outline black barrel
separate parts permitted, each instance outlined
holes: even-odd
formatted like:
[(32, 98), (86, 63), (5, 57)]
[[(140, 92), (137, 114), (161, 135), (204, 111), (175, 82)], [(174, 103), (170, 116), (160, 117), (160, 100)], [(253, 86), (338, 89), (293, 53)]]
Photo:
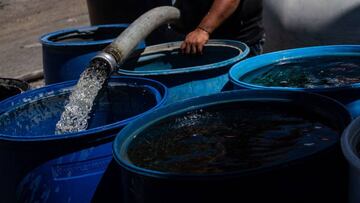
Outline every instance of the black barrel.
[(21, 93), (29, 89), (29, 84), (24, 81), (19, 80), (15, 79), (4, 78), (0, 78), (0, 101), (6, 99), (10, 97)]

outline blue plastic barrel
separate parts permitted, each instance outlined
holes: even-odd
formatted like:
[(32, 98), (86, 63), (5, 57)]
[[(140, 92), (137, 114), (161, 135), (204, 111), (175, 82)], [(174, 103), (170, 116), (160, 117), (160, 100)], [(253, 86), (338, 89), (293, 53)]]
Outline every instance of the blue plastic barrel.
[[(102, 25), (69, 29), (62, 30), (46, 34), (40, 38), (43, 48), (43, 63), (45, 82), (47, 84), (57, 83), (72, 80), (78, 79), (80, 75), (87, 66), (91, 58), (95, 56), (97, 52), (105, 48), (109, 44), (123, 31), (128, 27), (128, 24), (112, 24), (110, 25)], [(145, 46), (144, 42), (141, 42), (138, 48), (144, 48)]]
[(265, 54), (247, 59), (233, 66), (229, 73), (230, 80), (234, 86), (235, 89), (255, 89), (278, 90), (303, 91), (322, 94), (333, 98), (346, 105), (353, 116), (356, 117), (360, 115), (360, 83), (355, 83), (338, 87), (319, 88), (303, 88), (281, 87), (273, 87), (250, 84), (240, 79), (245, 75), (253, 71), (258, 71), (270, 65), (283, 63), (284, 64), (288, 63), (290, 64), (294, 61), (305, 61), (309, 59), (313, 60), (317, 58), (320, 60), (323, 57), (336, 57), (340, 59), (343, 57), (349, 57), (358, 58), (360, 55), (360, 46), (356, 45), (335, 45), (333, 46), (322, 46), (303, 48), (287, 50)]
[(67, 99), (76, 81), (65, 82), (30, 91), (8, 99), (0, 103), (0, 159), (2, 163), (0, 169), (0, 180), (1, 202), (13, 202), (15, 197), (15, 191), (18, 187), (17, 198), (18, 202), (89, 202), (104, 172), (112, 157), (112, 151), (111, 144), (117, 133), (128, 123), (161, 106), (166, 102), (167, 90), (165, 86), (153, 80), (128, 77), (111, 77), (106, 88), (102, 91), (96, 102), (92, 111), (88, 130), (76, 133), (54, 135), (55, 125), (59, 119)]
[[(230, 91), (191, 99), (169, 105), (156, 110), (135, 121), (124, 128), (115, 139), (113, 147), (114, 157), (121, 171), (118, 182), (123, 183), (121, 188), (114, 195), (121, 197), (119, 202), (195, 202), (334, 202), (346, 202), (347, 183), (346, 178), (346, 162), (342, 155), (340, 147), (340, 135), (351, 120), (351, 116), (344, 106), (332, 99), (319, 95), (302, 92), (280, 91), (256, 91), (243, 90), (239, 91)], [(238, 108), (228, 108), (233, 106), (240, 107), (246, 103), (250, 105), (254, 102), (264, 107), (275, 102), (281, 106), (288, 105), (300, 106), (310, 112), (311, 118), (321, 119), (338, 132), (336, 141), (327, 147), (302, 156), (290, 152), (285, 155), (287, 161), (280, 161), (266, 167), (255, 167), (251, 169), (239, 171), (203, 172), (190, 172), (168, 171), (164, 169), (151, 169), (139, 166), (132, 161), (128, 152), (132, 149), (139, 153), (141, 148), (137, 148), (133, 146), (152, 146), (153, 142), (150, 140), (156, 139), (156, 149), (166, 149), (166, 145), (177, 147), (171, 144), (172, 140), (182, 144), (180, 148), (174, 151), (174, 158), (168, 158), (163, 151), (159, 152), (158, 157), (164, 157), (161, 163), (171, 163), (175, 160), (187, 160), (189, 156), (194, 155), (194, 160), (202, 160), (203, 153), (213, 153), (218, 150), (233, 157), (232, 152), (223, 149), (224, 144), (231, 145), (237, 141), (226, 143), (222, 141), (218, 142), (206, 137), (203, 133), (205, 129), (195, 134), (187, 134), (191, 139), (183, 139), (176, 134), (169, 137), (161, 132), (169, 132), (158, 125), (172, 129), (196, 129), (200, 122), (208, 122), (206, 116), (211, 112), (217, 112), (226, 111), (237, 112)], [(196, 142), (200, 148), (188, 148), (194, 152), (181, 157), (182, 151)], [(292, 139), (290, 135), (284, 135), (285, 137), (279, 138), (279, 146)], [(270, 151), (263, 156), (257, 158), (265, 158), (276, 152)], [(171, 168), (182, 167), (181, 163), (170, 165)], [(155, 165), (159, 162), (150, 158), (145, 160), (153, 160), (149, 165)], [(254, 149), (261, 150), (264, 145), (255, 145)], [(206, 147), (212, 143), (216, 150), (211, 150)], [(231, 117), (219, 117), (215, 122)], [(311, 144), (303, 144), (310, 147), (301, 151), (304, 152), (311, 148)], [(210, 164), (218, 156), (214, 155), (216, 157), (206, 162)], [(154, 151), (143, 148), (148, 154)], [(235, 136), (231, 132), (223, 136)], [(165, 140), (157, 140), (160, 135)], [(233, 125), (242, 125), (241, 121)], [(216, 133), (215, 130), (208, 133)], [(204, 164), (203, 168), (209, 167)], [(190, 133), (193, 131), (184, 131)]]
[(169, 89), (169, 103), (180, 100), (192, 97), (205, 95), (220, 92), (228, 82), (228, 78), (227, 73), (231, 66), (243, 59), (248, 55), (249, 49), (246, 44), (237, 41), (219, 40), (210, 40), (206, 45), (202, 55), (189, 55), (181, 54), (179, 49), (181, 42), (174, 42), (151, 46), (148, 47), (144, 50), (139, 50), (130, 56), (126, 63), (120, 67), (119, 73), (122, 75), (133, 76), (139, 76), (157, 80), (165, 84)]
[(341, 141), (342, 149), (345, 156), (348, 162), (350, 167), (349, 170), (349, 176), (348, 178), (350, 183), (349, 194), (349, 202), (351, 203), (355, 203), (360, 202), (360, 195), (359, 191), (360, 185), (360, 132), (359, 134), (360, 126), (360, 118), (355, 119), (344, 132)]

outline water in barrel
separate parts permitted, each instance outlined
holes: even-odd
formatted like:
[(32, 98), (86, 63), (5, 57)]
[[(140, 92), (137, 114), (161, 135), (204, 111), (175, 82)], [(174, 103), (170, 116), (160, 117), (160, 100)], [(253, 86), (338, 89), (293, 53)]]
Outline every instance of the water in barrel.
[(199, 110), (189, 111), (180, 115), (173, 116), (152, 125), (146, 130), (135, 136), (129, 145), (127, 153), (129, 161), (139, 167), (164, 172), (188, 174), (211, 174), (243, 171), (267, 167), (310, 155), (330, 146), (339, 141), (339, 133), (337, 129), (333, 129), (319, 116), (314, 118), (314, 113), (299, 105), (290, 104), (286, 102), (269, 102), (255, 101), (249, 102), (243, 101), (211, 106)]
[(349, 85), (360, 82), (360, 57), (348, 56), (325, 56), (321, 57), (305, 58), (279, 62), (248, 73), (240, 78), (241, 81), (252, 84), (264, 86), (301, 88), (320, 88), (339, 87)]
[[(64, 106), (68, 105), (68, 99), (71, 94), (71, 90), (65, 89), (57, 91), (42, 94), (32, 99), (24, 99), (25, 104), (19, 106), (1, 114), (0, 117), (0, 134), (16, 136), (39, 137), (53, 135), (57, 124), (64, 110)], [(139, 85), (134, 85), (118, 82), (114, 82), (110, 81), (98, 94), (88, 115), (89, 119), (86, 120), (88, 128), (86, 129), (91, 129), (115, 123), (137, 115), (143, 113), (157, 104), (157, 99), (151, 87)]]
[(4, 85), (0, 84), (0, 101), (15, 95), (20, 93), (23, 91), (20, 88), (13, 86)]

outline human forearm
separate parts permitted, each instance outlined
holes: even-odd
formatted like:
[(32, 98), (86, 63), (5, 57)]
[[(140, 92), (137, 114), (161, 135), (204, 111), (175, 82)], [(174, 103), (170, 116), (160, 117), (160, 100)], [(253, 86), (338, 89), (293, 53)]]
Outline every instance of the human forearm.
[(240, 0), (214, 0), (213, 4), (207, 15), (204, 17), (199, 25), (200, 28), (205, 30), (206, 31), (210, 34), (211, 33), (216, 29), (228, 18), (233, 14), (239, 5), (240, 4)]
[(234, 13), (240, 4), (240, 0), (214, 0), (214, 1), (209, 11), (206, 16), (204, 16), (201, 22), (196, 29), (189, 33), (186, 37), (180, 48), (185, 53), (191, 53), (195, 54), (198, 53), (202, 53), (204, 45), (208, 42), (211, 33), (216, 29), (227, 19)]

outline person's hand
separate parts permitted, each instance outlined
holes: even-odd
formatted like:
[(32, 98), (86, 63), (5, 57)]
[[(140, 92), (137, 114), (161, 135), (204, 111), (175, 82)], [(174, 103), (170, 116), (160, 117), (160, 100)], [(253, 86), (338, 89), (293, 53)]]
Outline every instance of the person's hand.
[(209, 33), (201, 29), (198, 28), (188, 34), (183, 42), (180, 47), (182, 53), (189, 54), (202, 54), (204, 45), (208, 42), (210, 35), (209, 37)]

